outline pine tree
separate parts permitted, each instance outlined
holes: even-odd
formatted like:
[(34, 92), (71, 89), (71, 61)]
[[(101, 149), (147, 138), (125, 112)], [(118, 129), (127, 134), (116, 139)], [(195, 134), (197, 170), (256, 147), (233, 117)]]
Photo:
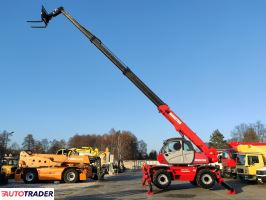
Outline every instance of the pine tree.
[(212, 135), (210, 137), (209, 145), (212, 147), (219, 149), (229, 148), (228, 147), (226, 140), (224, 140), (224, 137), (222, 133), (217, 129), (212, 133)]
[(35, 139), (34, 139), (32, 134), (28, 134), (24, 139), (24, 140), (22, 144), (24, 150), (29, 150), (34, 151), (35, 143)]

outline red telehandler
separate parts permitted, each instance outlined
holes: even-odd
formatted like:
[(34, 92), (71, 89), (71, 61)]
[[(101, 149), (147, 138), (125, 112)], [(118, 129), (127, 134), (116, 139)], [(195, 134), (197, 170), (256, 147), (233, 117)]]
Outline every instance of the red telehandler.
[[(175, 127), (176, 131), (180, 133), (181, 137), (169, 139), (165, 141), (161, 150), (158, 156), (159, 165), (149, 165), (145, 164), (142, 170), (143, 172), (142, 183), (144, 187), (147, 183), (149, 187), (148, 194), (153, 194), (152, 188), (152, 184), (161, 189), (165, 189), (170, 185), (172, 180), (189, 181), (194, 185), (207, 189), (213, 188), (214, 184), (216, 182), (229, 190), (228, 194), (236, 194), (235, 190), (230, 185), (226, 184), (221, 176), (221, 172), (218, 166), (212, 165), (212, 164), (218, 161), (216, 149), (210, 148), (170, 109), (168, 105), (161, 100), (156, 94), (131, 71), (131, 69), (118, 59), (101, 41), (101, 40), (94, 35), (88, 30), (81, 25), (62, 7), (57, 8), (53, 12), (49, 13), (42, 6), (41, 15), (41, 21), (28, 21), (31, 22), (42, 22), (45, 24), (41, 26), (32, 26), (32, 28), (46, 28), (50, 20), (57, 15), (62, 14), (71, 22), (112, 62), (116, 65), (119, 70), (148, 98), (153, 102), (163, 116)], [(200, 150), (200, 152), (196, 152), (192, 143)]]

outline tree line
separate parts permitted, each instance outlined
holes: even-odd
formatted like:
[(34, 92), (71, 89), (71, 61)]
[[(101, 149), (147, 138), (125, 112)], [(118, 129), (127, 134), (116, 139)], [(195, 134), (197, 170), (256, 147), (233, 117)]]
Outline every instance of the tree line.
[[(57, 150), (64, 148), (77, 148), (85, 146), (97, 147), (98, 149), (104, 151), (106, 147), (109, 149), (110, 153), (114, 155), (115, 159), (131, 160), (132, 159), (149, 159), (156, 160), (157, 154), (156, 150), (151, 150), (151, 152), (147, 153), (147, 144), (142, 140), (138, 140), (136, 136), (131, 132), (111, 129), (107, 134), (76, 134), (65, 141), (64, 139), (58, 140), (54, 139), (52, 140), (44, 139), (38, 140), (34, 138), (33, 134), (26, 135), (21, 146), (15, 142), (11, 143), (11, 138), (14, 133), (12, 132), (3, 131), (0, 134), (0, 159), (5, 154), (9, 154), (18, 155), (21, 150), (30, 150), (36, 153), (56, 153)], [(228, 148), (227, 143), (231, 141), (248, 142), (266, 142), (266, 126), (259, 121), (252, 123), (242, 123), (234, 127), (234, 128), (231, 132), (231, 138), (225, 140), (224, 136), (218, 129), (213, 131), (209, 138), (208, 145), (215, 148), (220, 149)]]
[(246, 142), (266, 142), (266, 126), (262, 123), (260, 121), (256, 121), (258, 122), (248, 124), (246, 123), (242, 123), (236, 126), (235, 127), (231, 132), (231, 138), (227, 140), (224, 139), (224, 136), (218, 129), (214, 131), (213, 132), (210, 137), (209, 144), (209, 146), (219, 149), (229, 148), (228, 147), (227, 143), (231, 141)]
[(107, 147), (112, 155), (113, 154), (115, 159), (129, 160), (134, 159), (153, 159), (155, 160), (157, 156), (157, 152), (153, 149), (148, 155), (147, 150), (147, 144), (142, 140), (138, 140), (134, 134), (129, 131), (124, 131), (111, 129), (108, 133), (99, 135), (95, 134), (75, 134), (74, 136), (70, 137), (68, 141), (63, 140), (65, 139), (58, 140), (54, 139), (52, 140), (44, 139), (38, 140), (34, 138), (33, 134), (26, 135), (23, 141), (21, 146), (16, 143), (9, 144), (14, 133), (8, 133), (7, 131), (3, 131), (0, 135), (0, 157), (5, 154), (9, 154), (18, 155), (21, 150), (30, 150), (35, 153), (56, 153), (58, 149), (69, 148), (77, 148), (89, 146), (96, 147), (100, 150), (104, 152)]

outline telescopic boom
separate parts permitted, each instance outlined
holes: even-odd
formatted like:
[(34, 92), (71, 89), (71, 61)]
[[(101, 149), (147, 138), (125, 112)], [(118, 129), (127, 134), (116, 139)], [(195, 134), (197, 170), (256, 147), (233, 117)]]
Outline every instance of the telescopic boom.
[[(50, 20), (54, 17), (62, 13), (66, 18), (70, 21), (99, 49), (110, 61), (114, 63), (131, 82), (155, 104), (160, 112), (172, 123), (175, 128), (182, 136), (186, 136), (189, 140), (203, 152), (204, 152), (209, 159), (210, 162), (217, 162), (217, 152), (215, 148), (210, 148), (183, 122), (174, 112), (170, 110), (169, 106), (162, 101), (154, 92), (133, 73), (129, 67), (128, 67), (121, 61), (102, 43), (100, 39), (99, 39), (88, 30), (81, 25), (62, 7), (57, 8), (52, 12), (48, 14), (44, 7), (42, 7), (41, 16), (41, 20), (44, 24), (44, 26), (31, 26), (34, 28), (46, 28)], [(41, 22), (39, 21), (28, 21), (31, 22)]]

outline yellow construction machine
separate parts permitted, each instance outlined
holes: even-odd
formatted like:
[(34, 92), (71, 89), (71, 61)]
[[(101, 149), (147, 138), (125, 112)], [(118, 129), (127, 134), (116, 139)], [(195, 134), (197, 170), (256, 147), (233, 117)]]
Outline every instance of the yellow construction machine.
[(86, 180), (92, 177), (92, 170), (90, 161), (87, 156), (66, 155), (46, 154), (34, 154), (29, 151), (22, 151), (20, 154), (19, 163), (19, 167), (15, 173), (15, 179), (18, 181), (22, 179), (26, 183), (33, 183), (44, 180), (51, 181), (60, 181), (68, 183), (73, 183)]
[(111, 156), (108, 148), (105, 149), (105, 151), (99, 151), (99, 149), (98, 148), (88, 147), (82, 147), (80, 148), (60, 149), (58, 150), (56, 154), (59, 155), (66, 155), (70, 156), (71, 155), (87, 156), (89, 159), (92, 165), (92, 171), (93, 173), (92, 178), (96, 180), (99, 179), (103, 179), (104, 175), (108, 173), (110, 161), (110, 156)]
[(11, 154), (7, 155), (6, 155), (2, 158), (1, 163), (1, 173), (5, 174), (7, 178), (14, 178), (15, 172), (16, 168), (17, 170), (18, 162), (18, 157), (14, 156)]

